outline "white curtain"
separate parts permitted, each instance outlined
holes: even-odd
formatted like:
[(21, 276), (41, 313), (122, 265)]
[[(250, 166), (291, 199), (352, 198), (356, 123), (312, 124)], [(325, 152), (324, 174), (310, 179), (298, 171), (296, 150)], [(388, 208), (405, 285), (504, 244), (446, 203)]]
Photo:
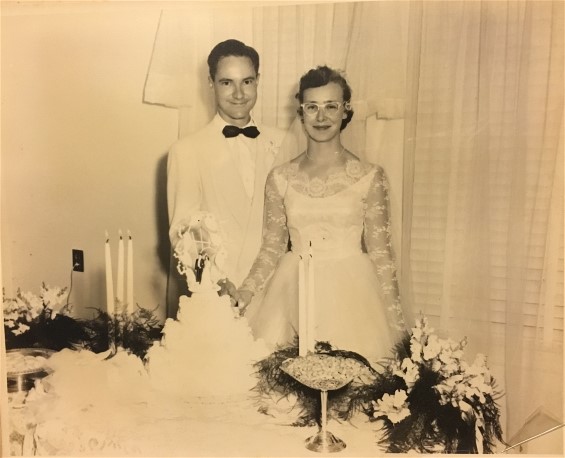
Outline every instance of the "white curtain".
[(405, 198), (410, 204), (409, 226), (405, 228), (416, 308), (434, 318), (436, 328), (454, 338), (469, 337), (468, 355), (472, 356), (478, 351), (487, 355), (506, 395), (507, 438), (511, 438), (540, 405), (562, 421), (563, 357), (563, 257), (562, 253), (563, 221), (563, 4), (559, 2), (424, 2), (412, 5), (409, 57), (414, 69), (409, 75), (406, 161), (407, 185)]

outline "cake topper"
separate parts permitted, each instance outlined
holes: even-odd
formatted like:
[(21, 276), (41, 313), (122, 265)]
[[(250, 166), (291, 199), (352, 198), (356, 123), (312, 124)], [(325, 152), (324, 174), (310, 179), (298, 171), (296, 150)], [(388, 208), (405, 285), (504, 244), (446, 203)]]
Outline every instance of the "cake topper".
[(217, 291), (221, 288), (217, 285), (217, 281), (225, 277), (224, 269), (227, 253), (223, 245), (223, 237), (214, 215), (208, 212), (201, 211), (194, 214), (188, 223), (181, 226), (178, 232), (179, 240), (175, 246), (174, 255), (178, 259), (177, 268), (180, 274), (186, 277), (188, 287), (191, 292), (212, 290)]

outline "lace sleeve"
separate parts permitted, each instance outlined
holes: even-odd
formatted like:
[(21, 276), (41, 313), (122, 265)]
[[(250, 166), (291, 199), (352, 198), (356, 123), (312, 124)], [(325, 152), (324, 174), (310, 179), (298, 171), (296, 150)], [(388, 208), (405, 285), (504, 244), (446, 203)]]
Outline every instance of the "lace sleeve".
[(247, 290), (255, 293), (262, 290), (266, 283), (273, 273), (281, 256), (288, 250), (289, 231), (287, 225), (285, 209), (283, 199), (283, 194), (277, 185), (277, 174), (279, 169), (274, 169), (267, 177), (265, 188), (265, 196), (263, 230), (263, 236), (261, 248), (252, 266), (248, 275), (241, 285), (241, 289)]
[(382, 168), (378, 166), (367, 195), (364, 228), (364, 242), (370, 258), (373, 263), (390, 316), (394, 320), (393, 326), (400, 330), (405, 330), (405, 322), (400, 303), (399, 290), (394, 259), (392, 251), (389, 212), (388, 181)]

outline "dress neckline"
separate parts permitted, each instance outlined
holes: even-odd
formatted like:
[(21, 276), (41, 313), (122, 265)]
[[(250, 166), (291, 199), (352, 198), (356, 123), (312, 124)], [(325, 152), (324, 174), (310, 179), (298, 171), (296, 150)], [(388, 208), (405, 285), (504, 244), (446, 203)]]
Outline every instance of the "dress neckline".
[(344, 167), (330, 174), (324, 179), (315, 177), (311, 179), (306, 172), (299, 170), (299, 162), (290, 162), (288, 170), (288, 181), (290, 186), (299, 193), (310, 197), (317, 198), (331, 197), (349, 188), (362, 180), (376, 170), (375, 166), (371, 164), (362, 162), (358, 159), (347, 159)]

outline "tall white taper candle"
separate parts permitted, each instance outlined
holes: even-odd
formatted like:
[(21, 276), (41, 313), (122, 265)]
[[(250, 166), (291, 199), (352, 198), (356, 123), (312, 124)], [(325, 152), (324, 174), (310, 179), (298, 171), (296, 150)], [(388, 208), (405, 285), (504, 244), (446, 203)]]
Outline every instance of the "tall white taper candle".
[(316, 337), (315, 330), (315, 298), (314, 259), (312, 247), (312, 243), (310, 241), (308, 263), (307, 288), (308, 286), (307, 301), (307, 332), (306, 330), (307, 338), (307, 351), (314, 352), (315, 348), (315, 341)]
[(306, 287), (306, 281), (304, 263), (302, 255), (299, 255), (298, 268), (298, 296), (299, 308), (299, 356), (306, 356), (307, 352), (307, 344), (308, 340), (307, 331)]
[(133, 242), (131, 234), (128, 229), (128, 235), (127, 258), (127, 290), (126, 288), (127, 297), (126, 298), (128, 306), (128, 312), (130, 315), (133, 314), (134, 310), (133, 285)]
[(113, 319), (114, 313), (114, 305), (115, 299), (114, 295), (113, 280), (112, 265), (109, 238), (108, 232), (106, 230), (105, 234), (106, 238), (105, 247), (105, 263), (106, 285), (107, 312), (111, 319)]
[(124, 303), (124, 283), (125, 279), (124, 274), (124, 245), (122, 231), (119, 229), (118, 255), (117, 270), (117, 295), (116, 293), (117, 303), (118, 307), (122, 307)]

